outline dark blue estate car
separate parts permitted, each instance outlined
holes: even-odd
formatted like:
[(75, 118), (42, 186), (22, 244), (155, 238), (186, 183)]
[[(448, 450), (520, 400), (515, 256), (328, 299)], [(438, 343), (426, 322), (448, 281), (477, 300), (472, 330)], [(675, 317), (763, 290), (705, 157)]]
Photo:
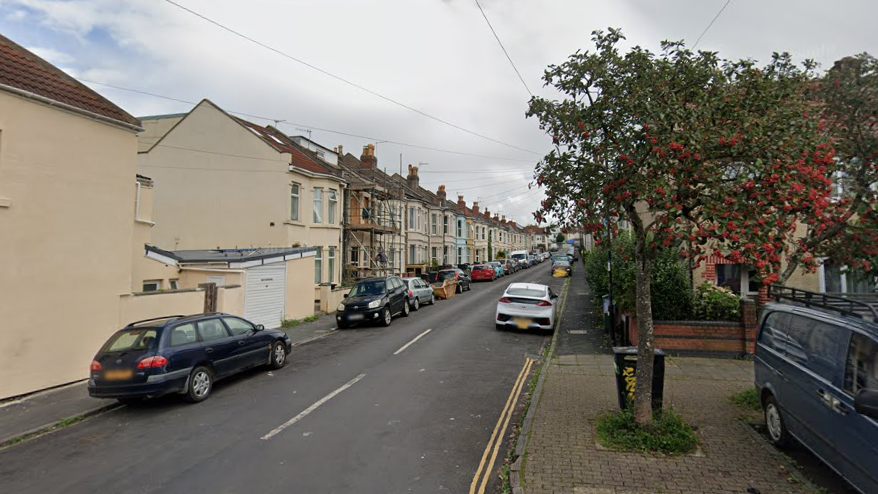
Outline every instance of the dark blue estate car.
[(242, 318), (225, 313), (207, 313), (190, 316), (169, 316), (131, 323), (111, 336), (95, 357), (91, 365), (88, 387), (90, 396), (101, 398), (116, 398), (123, 402), (132, 402), (151, 397), (172, 393), (181, 393), (190, 403), (206, 400), (212, 391), (213, 382), (249, 368), (264, 365), (277, 369), (283, 367), (291, 350), (290, 338), (282, 331), (265, 329)]
[(779, 301), (788, 300), (792, 303), (768, 303), (763, 309), (756, 344), (754, 363), (756, 390), (763, 406), (767, 430), (771, 441), (781, 447), (793, 438), (803, 445), (862, 493), (878, 493), (878, 306), (858, 302), (852, 298), (831, 296), (783, 287), (772, 286), (773, 294)]

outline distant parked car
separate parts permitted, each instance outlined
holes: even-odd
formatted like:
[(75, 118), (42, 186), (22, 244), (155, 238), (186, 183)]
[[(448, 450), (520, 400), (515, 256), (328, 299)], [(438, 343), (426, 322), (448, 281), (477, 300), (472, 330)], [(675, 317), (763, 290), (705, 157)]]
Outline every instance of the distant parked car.
[(505, 276), (506, 272), (502, 262), (498, 261), (491, 261), (487, 263), (492, 266), (495, 270), (498, 278)]
[(468, 275), (470, 275), (473, 267), (474, 265), (470, 263), (464, 263), (456, 266), (456, 268), (461, 270), (465, 272)]
[(505, 259), (500, 261), (503, 264), (505, 272), (508, 274), (510, 274), (514, 273), (518, 271), (518, 268), (516, 264), (513, 260), (509, 259)]
[(377, 322), (383, 326), (390, 326), (393, 316), (399, 314), (406, 318), (410, 312), (409, 290), (406, 283), (396, 276), (370, 278), (359, 281), (354, 285), (349, 293), (345, 295), (345, 300), (337, 307), (336, 318), (339, 329), (346, 329), (356, 324), (366, 322)]
[(453, 269), (441, 270), (437, 273), (439, 281), (446, 280), (455, 280), (457, 283), (456, 293), (460, 293), (471, 289), (470, 280), (462, 270), (455, 268)]
[(472, 281), (488, 281), (493, 282), (497, 277), (495, 269), (491, 266), (487, 264), (480, 264), (474, 266), (472, 271), (471, 276)]
[(562, 259), (556, 259), (552, 261), (551, 274), (555, 275), (554, 274), (556, 270), (562, 269), (566, 271), (567, 276), (571, 276), (572, 272), (572, 267), (570, 263), (566, 260)]
[(419, 310), (420, 306), (424, 304), (435, 305), (435, 295), (431, 286), (421, 278), (411, 277), (406, 277), (401, 279), (407, 285), (409, 292), (411, 309), (415, 311)]
[(546, 330), (550, 331), (554, 330), (555, 310), (554, 303), (558, 296), (547, 285), (524, 283), (512, 283), (507, 288), (498, 302), (495, 317), (495, 324), (498, 331), (508, 328)]
[(209, 398), (215, 381), (235, 374), (249, 368), (265, 365), (275, 369), (283, 367), (292, 348), (290, 338), (283, 331), (267, 329), (237, 316), (221, 313), (207, 313), (189, 316), (168, 316), (135, 322), (114, 333), (99, 350), (91, 364), (88, 388), (90, 396), (101, 398), (115, 398), (124, 403), (177, 392), (190, 402), (199, 402)]
[(776, 286), (772, 286), (769, 294), (780, 301), (765, 304), (760, 319), (754, 358), (755, 389), (762, 405), (766, 427), (770, 440), (778, 446), (785, 446), (794, 438), (862, 493), (878, 493), (878, 307), (873, 296), (871, 304), (855, 298), (839, 297)]

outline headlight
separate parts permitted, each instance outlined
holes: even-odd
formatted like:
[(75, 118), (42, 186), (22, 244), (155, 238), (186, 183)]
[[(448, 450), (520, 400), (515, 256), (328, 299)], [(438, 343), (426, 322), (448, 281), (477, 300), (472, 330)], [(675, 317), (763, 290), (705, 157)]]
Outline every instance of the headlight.
[(367, 307), (370, 309), (373, 309), (379, 307), (381, 303), (381, 300), (375, 300), (371, 302), (370, 302)]
[(337, 311), (343, 311), (345, 310), (345, 306), (342, 302), (337, 308)]

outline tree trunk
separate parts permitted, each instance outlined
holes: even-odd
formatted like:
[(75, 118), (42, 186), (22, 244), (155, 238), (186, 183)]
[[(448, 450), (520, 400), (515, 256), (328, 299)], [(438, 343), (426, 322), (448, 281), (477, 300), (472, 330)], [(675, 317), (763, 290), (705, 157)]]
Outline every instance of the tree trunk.
[(634, 416), (636, 423), (642, 426), (650, 426), (653, 420), (652, 407), (652, 384), (654, 369), (654, 331), (652, 315), (650, 282), (653, 265), (653, 256), (648, 252), (647, 237), (642, 221), (635, 211), (629, 211), (635, 238), (636, 283), (635, 302), (636, 315), (638, 326), (638, 344), (634, 406)]

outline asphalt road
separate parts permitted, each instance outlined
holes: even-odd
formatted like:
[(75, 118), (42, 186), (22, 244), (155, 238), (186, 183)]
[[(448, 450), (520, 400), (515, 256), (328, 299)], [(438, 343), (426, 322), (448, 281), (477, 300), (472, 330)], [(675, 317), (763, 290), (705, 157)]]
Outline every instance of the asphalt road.
[[(272, 373), (259, 369), (217, 384), (211, 399), (192, 406), (170, 396), (134, 407), (125, 407), (0, 452), (0, 483), (4, 492), (75, 493), (377, 493), (434, 492), (466, 493), (528, 354), (537, 355), (546, 335), (496, 331), (492, 322), (497, 300), (510, 281), (548, 282), (559, 293), (564, 279), (551, 279), (549, 265), (544, 263), (491, 283), (475, 283), (472, 290), (394, 321), (389, 328), (369, 327), (336, 332), (325, 338), (294, 349), (287, 367)], [(485, 492), (496, 492), (497, 472), (507, 446), (503, 444)]]

